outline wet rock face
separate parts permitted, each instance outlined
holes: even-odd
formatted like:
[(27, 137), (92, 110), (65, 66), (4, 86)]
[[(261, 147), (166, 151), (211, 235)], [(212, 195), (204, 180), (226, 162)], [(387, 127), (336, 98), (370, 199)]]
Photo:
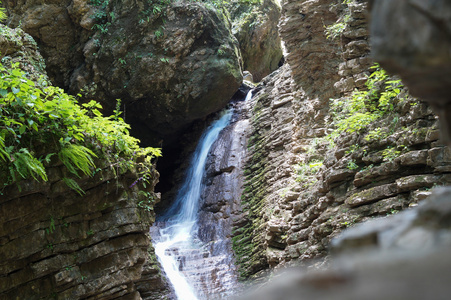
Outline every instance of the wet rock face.
[(199, 217), (199, 239), (206, 243), (206, 248), (210, 254), (201, 269), (203, 274), (196, 280), (203, 281), (201, 291), (208, 296), (204, 299), (227, 299), (236, 294), (239, 286), (237, 270), (234, 261), (234, 255), (232, 249), (232, 225), (241, 213), (240, 199), (243, 182), (243, 167), (245, 158), (249, 126), (247, 115), (248, 103), (240, 102), (234, 104), (235, 111), (230, 125), (223, 130), (217, 140), (212, 146), (207, 163), (205, 183), (205, 190), (201, 199)]
[(279, 5), (273, 0), (267, 0), (254, 4), (248, 2), (244, 3), (236, 2), (232, 2), (229, 8), (232, 21), (232, 29), (233, 33), (239, 42), (243, 64), (243, 69), (252, 72), (254, 82), (258, 82), (264, 77), (268, 75), (277, 68), (283, 56), (282, 51), (278, 28), (279, 19), (281, 14)]
[(131, 1), (111, 2), (105, 9), (91, 5), (86, 1), (66, 2), (56, 4), (28, 3), (24, 5), (7, 4), (13, 24), (18, 25), (20, 19), (22, 28), (36, 38), (47, 61), (49, 74), (56, 83), (65, 87), (75, 94), (82, 90), (86, 98), (94, 98), (102, 102), (107, 111), (112, 112), (115, 106), (115, 99), (120, 98), (124, 102), (125, 120), (141, 130), (135, 132), (148, 143), (157, 142), (162, 138), (175, 139), (172, 134), (183, 129), (190, 123), (222, 108), (238, 88), (242, 80), (237, 43), (227, 26), (224, 17), (200, 4), (194, 3), (176, 3), (160, 7), (159, 11), (152, 11), (152, 5), (145, 1)]

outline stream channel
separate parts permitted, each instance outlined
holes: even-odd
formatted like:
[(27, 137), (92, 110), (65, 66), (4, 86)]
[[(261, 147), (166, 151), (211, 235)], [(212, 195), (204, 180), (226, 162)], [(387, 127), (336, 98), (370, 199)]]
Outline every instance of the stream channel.
[(245, 117), (247, 100), (253, 96), (251, 90), (247, 95), (245, 101), (239, 101), (231, 104), (229, 108), (221, 113), (220, 118), (213, 122), (202, 135), (192, 157), (182, 185), (172, 205), (163, 215), (159, 216), (155, 225), (159, 230), (152, 230), (152, 237), (156, 254), (168, 279), (171, 283), (178, 300), (199, 300), (224, 299), (232, 293), (238, 287), (237, 274), (233, 259), (233, 252), (231, 246), (231, 233), (233, 220), (240, 212), (240, 197), (243, 178), (242, 169), (246, 148), (246, 134), (249, 122)]

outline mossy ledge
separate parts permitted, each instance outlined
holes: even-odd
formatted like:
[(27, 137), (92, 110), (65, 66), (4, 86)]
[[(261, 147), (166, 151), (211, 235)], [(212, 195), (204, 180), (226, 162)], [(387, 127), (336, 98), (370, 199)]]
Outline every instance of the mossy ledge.
[(234, 228), (232, 240), (241, 279), (245, 279), (261, 270), (266, 269), (268, 265), (263, 245), (264, 241), (264, 232), (263, 207), (266, 205), (265, 196), (267, 194), (266, 187), (267, 160), (263, 158), (267, 155), (265, 149), (266, 139), (263, 131), (264, 129), (259, 126), (265, 105), (263, 103), (268, 99), (268, 94), (262, 94), (254, 100), (253, 118), (251, 119), (252, 131), (248, 146), (248, 155), (249, 159), (246, 164), (244, 173), (245, 177), (244, 188), (241, 201), (245, 217), (236, 224)]

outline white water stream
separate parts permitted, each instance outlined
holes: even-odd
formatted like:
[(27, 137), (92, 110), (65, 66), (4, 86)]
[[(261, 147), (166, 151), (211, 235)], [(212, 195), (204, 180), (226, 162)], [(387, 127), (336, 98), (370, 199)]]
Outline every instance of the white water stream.
[(199, 208), (199, 201), (203, 187), (202, 180), (204, 176), (205, 165), (210, 148), (216, 140), (219, 134), (230, 122), (233, 112), (230, 110), (223, 114), (221, 118), (213, 123), (206, 131), (201, 138), (195, 151), (183, 185), (179, 192), (173, 205), (162, 218), (165, 222), (164, 228), (160, 228), (160, 237), (155, 243), (155, 252), (160, 261), (167, 276), (174, 288), (176, 295), (179, 300), (197, 300), (198, 298), (195, 292), (186, 279), (180, 271), (180, 262), (176, 261), (176, 253), (186, 250), (200, 247), (195, 245), (193, 238), (197, 231), (197, 216)]

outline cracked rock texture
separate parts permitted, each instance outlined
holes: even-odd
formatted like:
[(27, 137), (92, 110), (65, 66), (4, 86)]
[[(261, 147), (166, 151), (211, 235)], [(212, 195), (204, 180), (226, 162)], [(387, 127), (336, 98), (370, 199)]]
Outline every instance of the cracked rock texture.
[(273, 277), (271, 282), (239, 299), (262, 299), (266, 300), (281, 299), (293, 300), (298, 299), (395, 299), (448, 299), (451, 291), (447, 280), (450, 275), (451, 258), (450, 253), (451, 245), (450, 218), (451, 214), (450, 187), (435, 190), (430, 197), (417, 207), (389, 217), (375, 219), (346, 230), (337, 238), (331, 241), (333, 254), (328, 267), (317, 270), (297, 268), (282, 272)]

